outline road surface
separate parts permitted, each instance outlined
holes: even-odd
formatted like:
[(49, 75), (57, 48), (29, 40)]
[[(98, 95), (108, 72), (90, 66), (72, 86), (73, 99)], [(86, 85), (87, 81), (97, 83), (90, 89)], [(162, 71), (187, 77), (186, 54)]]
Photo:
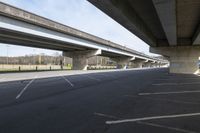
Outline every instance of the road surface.
[(73, 75), (61, 75), (56, 77), (42, 78), (35, 76), (31, 79), (7, 82), (0, 82), (0, 133), (180, 133), (196, 133), (200, 132), (200, 77), (195, 75), (168, 74), (167, 69), (161, 69), (153, 69), (137, 70), (119, 71), (96, 73), (89, 73)]

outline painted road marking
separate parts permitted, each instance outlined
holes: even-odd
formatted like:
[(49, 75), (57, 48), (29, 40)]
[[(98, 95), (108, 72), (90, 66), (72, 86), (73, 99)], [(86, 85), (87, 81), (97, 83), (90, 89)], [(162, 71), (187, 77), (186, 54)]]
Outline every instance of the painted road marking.
[(157, 124), (146, 122), (139, 121), (136, 123), (141, 124), (155, 127), (164, 128), (170, 130), (172, 130), (185, 133), (198, 133), (196, 132), (187, 130), (173, 127), (166, 126), (158, 124)]
[(142, 121), (151, 120), (162, 119), (177, 118), (185, 117), (196, 116), (200, 116), (200, 113), (190, 113), (186, 114), (182, 114), (170, 115), (157, 116), (147, 117), (140, 118), (128, 119), (120, 120), (110, 121), (106, 121), (106, 124), (117, 124), (124, 123), (133, 122)]
[(66, 82), (70, 84), (71, 87), (74, 87), (74, 84), (69, 81), (66, 77), (62, 76), (62, 77)]
[(95, 78), (91, 76), (86, 75), (82, 75), (88, 77), (90, 79), (98, 81), (102, 81), (99, 79)]
[(33, 82), (37, 77), (36, 75), (35, 78), (30, 81), (21, 91), (16, 97), (16, 99), (19, 99), (21, 96), (25, 91), (31, 84), (32, 82), (33, 84)]
[(96, 113), (95, 111), (94, 115), (105, 117), (115, 119), (121, 119), (118, 117), (114, 116), (100, 113)]
[(196, 84), (200, 84), (200, 82), (191, 82), (189, 83), (163, 83), (153, 84), (151, 84), (155, 86), (159, 86), (172, 85), (189, 85)]
[[(196, 132), (187, 130), (173, 127), (166, 126), (158, 124), (151, 123), (142, 121), (137, 121), (135, 122), (139, 124), (146, 125), (155, 127), (164, 128), (170, 130), (172, 130), (185, 133), (198, 133)], [(108, 118), (117, 119), (121, 119), (121, 118), (111, 115), (104, 114), (100, 113), (96, 113), (95, 111), (94, 115), (95, 115)]]
[(162, 92), (148, 93), (140, 93), (137, 95), (161, 95), (174, 94), (178, 94), (191, 93), (200, 93), (200, 90), (196, 90), (198, 91), (178, 91), (166, 92)]
[[(165, 101), (177, 103), (190, 104), (196, 104), (194, 105), (200, 104), (200, 103), (196, 102), (189, 102), (176, 100), (172, 100), (161, 98), (157, 98), (145, 97), (141, 97), (143, 98), (153, 100)], [(124, 95), (127, 97), (140, 98), (138, 96), (128, 95)]]

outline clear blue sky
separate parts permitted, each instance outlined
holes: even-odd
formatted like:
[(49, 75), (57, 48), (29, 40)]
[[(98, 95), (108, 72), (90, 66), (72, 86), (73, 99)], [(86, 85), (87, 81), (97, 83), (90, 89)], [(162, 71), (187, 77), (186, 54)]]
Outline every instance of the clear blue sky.
[[(149, 46), (137, 37), (128, 31), (119, 24), (95, 7), (85, 0), (0, 0), (1, 1), (15, 6), (34, 13), (39, 15), (56, 21), (64, 24), (78, 29), (100, 37), (122, 45), (144, 53), (149, 54)], [(52, 55), (56, 51), (40, 49), (24, 47), (19, 46), (9, 45), (0, 44), (0, 56), (16, 56), (30, 54), (44, 53), (50, 55)]]

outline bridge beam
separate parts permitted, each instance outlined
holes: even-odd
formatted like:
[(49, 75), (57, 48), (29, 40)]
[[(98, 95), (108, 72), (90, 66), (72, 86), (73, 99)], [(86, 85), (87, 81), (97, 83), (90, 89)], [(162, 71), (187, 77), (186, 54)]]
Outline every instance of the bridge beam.
[(102, 51), (100, 50), (88, 50), (84, 51), (79, 51), (67, 52), (63, 52), (63, 56), (66, 56), (72, 58), (72, 69), (75, 70), (87, 70), (88, 66), (88, 58), (95, 56), (100, 55)]
[(200, 47), (198, 46), (178, 46), (176, 47), (150, 47), (150, 52), (152, 52), (158, 54), (164, 55), (169, 57), (170, 65), (169, 69), (170, 73), (180, 73), (191, 74), (195, 74), (199, 72), (199, 65), (198, 65), (200, 54)]
[(174, 0), (165, 0), (167, 1), (159, 0), (153, 0), (153, 3), (158, 15), (162, 25), (168, 41), (170, 46), (176, 45), (177, 43), (177, 33), (176, 24), (177, 26), (176, 19), (176, 1)]
[(194, 35), (192, 40), (194, 41), (192, 42), (194, 46), (195, 45), (200, 45), (200, 25), (199, 25)]
[[(138, 14), (138, 12), (131, 7), (131, 2), (127, 0), (87, 0), (91, 3), (100, 9), (115, 20), (126, 28), (144, 41), (152, 46), (156, 46), (156, 39), (154, 35), (150, 30), (146, 24), (146, 23)], [(144, 9), (143, 11), (145, 11)]]

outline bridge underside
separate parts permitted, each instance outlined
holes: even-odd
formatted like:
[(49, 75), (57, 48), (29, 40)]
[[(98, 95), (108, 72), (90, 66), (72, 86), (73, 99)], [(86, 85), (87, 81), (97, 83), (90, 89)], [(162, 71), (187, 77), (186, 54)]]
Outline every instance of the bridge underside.
[(63, 41), (57, 41), (54, 39), (46, 38), (39, 36), (35, 36), (31, 34), (26, 34), (18, 32), (8, 30), (1, 28), (0, 29), (0, 41), (1, 43), (5, 43), (17, 45), (32, 47), (41, 48), (56, 50), (64, 51), (68, 51), (85, 50), (92, 50), (92, 48), (87, 47), (77, 46), (71, 43), (61, 42)]
[[(118, 63), (117, 64), (118, 68), (127, 68), (127, 66), (130, 62), (134, 62), (134, 64), (141, 64), (136, 66), (140, 67), (144, 66), (144, 60), (146, 59), (142, 59), (138, 58), (143, 62), (138, 62), (138, 59), (134, 61), (133, 57), (122, 55), (124, 54), (113, 53), (108, 51), (98, 50), (95, 49), (90, 47), (84, 47), (75, 45), (71, 43), (68, 43), (52, 39), (34, 35), (30, 34), (26, 34), (19, 32), (17, 32), (0, 28), (0, 41), (1, 43), (5, 43), (17, 45), (33, 47), (40, 48), (50, 49), (55, 50), (59, 50), (64, 52), (63, 55), (69, 57), (73, 58), (73, 69), (76, 70), (86, 70), (88, 65), (88, 58), (92, 57), (93, 56), (102, 56), (109, 57)], [(71, 53), (69, 54), (71, 55), (67, 54), (66, 53)]]
[[(195, 73), (198, 69), (198, 54), (200, 51), (195, 50), (200, 44), (200, 0), (97, 0), (88, 0), (94, 5), (107, 14), (131, 32), (140, 38), (148, 44), (151, 48), (157, 50), (150, 50), (152, 52), (165, 55), (162, 48), (160, 51), (160, 47), (164, 47), (166, 51), (170, 51), (170, 54), (166, 55), (170, 58), (170, 72), (175, 73)], [(188, 58), (186, 58), (188, 54), (190, 55), (192, 49), (196, 51), (195, 57), (194, 54)], [(193, 66), (187, 66), (192, 62)], [(176, 51), (177, 47), (181, 50)], [(178, 63), (180, 65), (174, 65)], [(169, 47), (168, 49), (165, 47)], [(184, 63), (180, 63), (184, 61)], [(179, 52), (180, 54), (176, 53)], [(179, 47), (184, 47), (180, 48)]]

